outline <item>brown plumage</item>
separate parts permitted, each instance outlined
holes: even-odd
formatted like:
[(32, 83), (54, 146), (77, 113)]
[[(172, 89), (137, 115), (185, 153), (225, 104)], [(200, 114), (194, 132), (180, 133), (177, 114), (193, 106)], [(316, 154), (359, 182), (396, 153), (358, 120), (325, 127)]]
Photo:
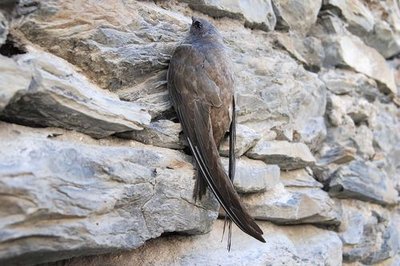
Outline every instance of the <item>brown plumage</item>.
[[(235, 140), (235, 105), (233, 87), (233, 78), (230, 69), (229, 60), (226, 54), (221, 35), (212, 24), (203, 19), (193, 18), (189, 35), (182, 44), (177, 47), (171, 59), (167, 76), (169, 93), (174, 107), (183, 128), (184, 133), (197, 164), (198, 172), (194, 193), (194, 199), (200, 198), (205, 194), (207, 185), (216, 197), (228, 216), (241, 230), (259, 240), (265, 242), (262, 236), (263, 232), (248, 213), (242, 204), (240, 199), (232, 184), (235, 172), (234, 144)], [(224, 169), (218, 151), (219, 144), (230, 127), (230, 149), (229, 178)], [(230, 236), (228, 242), (228, 249), (230, 245)]]

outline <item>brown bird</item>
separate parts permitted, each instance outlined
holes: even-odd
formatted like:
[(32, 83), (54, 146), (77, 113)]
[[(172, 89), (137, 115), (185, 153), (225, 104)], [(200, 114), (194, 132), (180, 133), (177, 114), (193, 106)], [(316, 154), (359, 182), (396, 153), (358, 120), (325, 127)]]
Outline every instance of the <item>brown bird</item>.
[[(233, 87), (233, 77), (230, 69), (230, 65), (222, 37), (214, 26), (206, 20), (198, 18), (192, 18), (192, 23), (188, 37), (176, 49), (171, 59), (167, 76), (169, 93), (175, 110), (182, 125), (184, 134), (195, 159), (198, 170), (194, 192), (194, 199), (200, 199), (205, 194), (207, 185), (216, 197), (228, 216), (241, 230), (260, 241), (265, 242), (262, 236), (263, 232), (248, 213), (242, 204), (240, 199), (232, 184), (235, 172), (235, 157), (234, 153), (235, 137), (235, 103)], [(224, 169), (218, 151), (222, 139), (229, 128), (230, 139), (229, 166), (229, 178)], [(230, 250), (231, 223), (229, 223), (228, 248)]]

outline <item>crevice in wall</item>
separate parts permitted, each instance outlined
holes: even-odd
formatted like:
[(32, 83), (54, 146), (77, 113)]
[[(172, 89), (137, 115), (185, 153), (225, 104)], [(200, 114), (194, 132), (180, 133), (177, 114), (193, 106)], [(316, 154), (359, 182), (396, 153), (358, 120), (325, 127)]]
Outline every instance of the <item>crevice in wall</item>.
[(9, 34), (7, 37), (6, 42), (2, 45), (0, 47), (0, 54), (4, 56), (11, 57), (15, 55), (21, 54), (25, 54), (26, 52), (26, 50), (23, 45), (19, 43), (13, 39), (12, 35)]

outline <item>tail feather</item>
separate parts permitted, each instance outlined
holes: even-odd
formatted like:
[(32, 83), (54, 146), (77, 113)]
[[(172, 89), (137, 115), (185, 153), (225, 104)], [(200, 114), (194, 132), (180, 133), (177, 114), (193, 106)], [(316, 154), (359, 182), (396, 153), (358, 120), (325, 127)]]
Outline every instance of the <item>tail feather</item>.
[(209, 106), (198, 101), (195, 105), (195, 118), (196, 123), (194, 127), (195, 136), (196, 137), (195, 145), (189, 137), (187, 140), (192, 151), (202, 176), (203, 177), (230, 219), (243, 231), (264, 243), (265, 241), (262, 237), (262, 231), (242, 205), (239, 197), (233, 186), (231, 181), (225, 172), (221, 162), (215, 142), (212, 136), (212, 130), (210, 120), (205, 114), (209, 113)]

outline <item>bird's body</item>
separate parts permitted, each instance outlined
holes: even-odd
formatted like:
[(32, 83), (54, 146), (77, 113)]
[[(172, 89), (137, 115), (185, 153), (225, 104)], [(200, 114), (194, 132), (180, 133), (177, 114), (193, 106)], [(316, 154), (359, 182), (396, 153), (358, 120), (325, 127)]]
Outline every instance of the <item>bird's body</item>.
[[(207, 184), (224, 209), (227, 215), (240, 229), (264, 243), (261, 230), (243, 206), (238, 195), (233, 186), (235, 158), (233, 153), (235, 136), (234, 85), (233, 78), (230, 68), (230, 61), (226, 53), (226, 49), (220, 35), (213, 25), (202, 19), (194, 18), (189, 35), (182, 44), (177, 47), (171, 59), (167, 77), (168, 81), (168, 87), (172, 102), (182, 125), (184, 133), (197, 164), (198, 172), (194, 194), (195, 199), (200, 198), (205, 194)], [(218, 146), (230, 127), (230, 155), (229, 178), (224, 169), (218, 151)]]

